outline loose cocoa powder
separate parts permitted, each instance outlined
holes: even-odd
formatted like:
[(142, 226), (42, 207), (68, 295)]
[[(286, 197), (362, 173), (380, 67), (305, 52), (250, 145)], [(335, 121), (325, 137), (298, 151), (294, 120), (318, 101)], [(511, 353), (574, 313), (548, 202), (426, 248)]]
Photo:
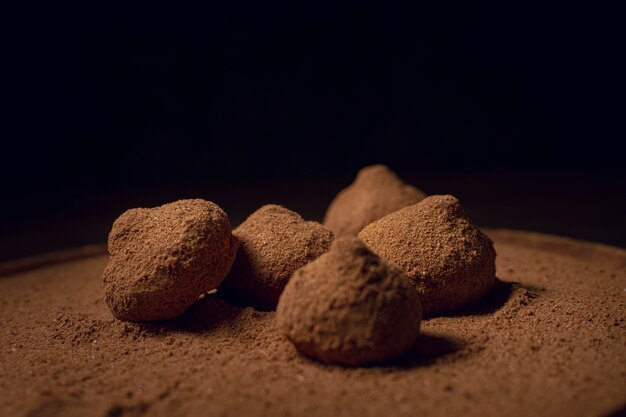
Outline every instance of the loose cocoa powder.
[[(106, 258), (81, 259), (59, 256), (60, 264), (32, 271), (21, 262), (24, 271), (0, 279), (0, 310), (6, 326), (0, 346), (11, 347), (0, 355), (0, 414), (64, 415), (350, 415), (424, 414), (435, 415), (517, 415), (540, 414), (618, 415), (624, 411), (624, 374), (618, 364), (625, 345), (623, 288), (626, 254), (615, 249), (537, 235), (497, 232), (500, 280), (495, 280), (495, 252), (492, 242), (467, 219), (457, 199), (451, 196), (435, 196), (387, 215), (364, 228), (359, 235), (392, 262), (383, 261), (355, 237), (339, 237), (325, 255), (333, 233), (279, 206), (266, 206), (254, 213), (240, 228), (242, 240), (249, 236), (251, 249), (241, 259), (248, 263), (240, 281), (221, 287), (218, 295), (204, 292), (217, 286), (230, 266), (237, 246), (224, 212), (212, 203), (199, 200), (182, 201), (154, 209), (132, 209), (115, 222), (109, 241), (111, 256), (105, 272), (106, 300), (113, 315), (128, 320), (176, 319), (165, 322), (130, 323), (112, 319), (101, 299), (97, 278)], [(319, 364), (301, 357), (278, 331), (282, 331), (301, 353), (329, 364), (368, 365), (395, 360), (390, 366), (355, 370)], [(276, 315), (228, 305), (222, 298), (267, 309), (286, 284)], [(456, 315), (426, 320), (419, 336), (421, 314), (418, 293), (424, 296), (428, 315), (456, 311)], [(304, 261), (294, 268), (293, 259)]]
[(498, 253), (497, 266), (499, 281), (477, 305), (456, 315), (423, 320), (415, 349), (392, 365), (358, 368), (327, 365), (302, 357), (275, 327), (275, 314), (234, 307), (213, 296), (205, 296), (174, 321), (138, 323), (115, 320), (103, 300), (101, 276), (108, 256), (68, 260), (38, 268), (25, 268), (0, 278), (0, 415), (13, 416), (207, 416), (389, 416), (520, 416), (536, 415), (599, 416), (622, 415), (626, 405), (624, 362), (626, 339), (626, 250), (538, 234), (502, 230), (489, 231)]

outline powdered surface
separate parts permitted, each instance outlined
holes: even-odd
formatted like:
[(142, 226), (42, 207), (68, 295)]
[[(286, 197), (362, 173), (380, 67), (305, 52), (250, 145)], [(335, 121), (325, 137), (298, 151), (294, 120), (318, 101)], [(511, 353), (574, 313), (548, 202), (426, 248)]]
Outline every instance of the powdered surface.
[(269, 416), (300, 415), (323, 416), (413, 416), (417, 415), (512, 416), (538, 415), (601, 416), (624, 410), (626, 403), (626, 275), (626, 251), (604, 246), (533, 234), (494, 230), (491, 235), (498, 251), (497, 274), (501, 281), (479, 305), (461, 315), (425, 320), (415, 350), (392, 366), (361, 368), (346, 368), (321, 364), (299, 356), (289, 342), (282, 338), (274, 327), (274, 314), (232, 307), (209, 295), (175, 321), (148, 325), (126, 323), (113, 319), (104, 302), (101, 275), (107, 260), (105, 256), (75, 260), (0, 278), (0, 415), (95, 416), (180, 415)]

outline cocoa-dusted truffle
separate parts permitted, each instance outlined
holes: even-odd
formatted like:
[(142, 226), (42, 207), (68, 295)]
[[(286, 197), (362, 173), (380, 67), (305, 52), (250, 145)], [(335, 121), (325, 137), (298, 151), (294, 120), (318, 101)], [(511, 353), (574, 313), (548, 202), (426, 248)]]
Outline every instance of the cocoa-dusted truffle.
[(463, 308), (481, 299), (490, 289), (495, 281), (495, 252), (492, 241), (477, 228), (466, 216), (458, 200), (450, 195), (430, 196), (419, 203), (394, 212), (365, 227), (359, 234), (359, 238), (378, 255), (400, 266), (414, 284), (420, 294), (425, 315), (435, 315)]
[(226, 213), (214, 203), (198, 199), (179, 201), (154, 208), (137, 208), (126, 211), (114, 223), (108, 239), (110, 258), (104, 273), (105, 293), (106, 301), (114, 316), (122, 320), (143, 321), (168, 319), (176, 317), (197, 300), (202, 293), (217, 288), (231, 267), (238, 245), (231, 232), (230, 224)]
[(416, 188), (403, 182), (398, 176), (385, 165), (373, 165), (361, 169), (358, 173), (355, 180), (351, 185), (339, 192), (328, 208), (323, 223), (337, 235), (357, 235), (359, 231), (372, 222), (390, 213), (423, 200), (427, 196), (423, 192)]
[(385, 261), (374, 254), (357, 238), (346, 236), (335, 239), (328, 253), (296, 271), (281, 295), (277, 310), (277, 323), (280, 330), (296, 347), (301, 353), (325, 362), (355, 366), (384, 362), (395, 359), (412, 348), (418, 336), (422, 312), (418, 294), (400, 268)]
[(279, 298), (293, 271), (315, 259), (328, 250), (333, 237), (333, 233), (317, 222), (304, 220), (299, 214), (278, 205), (265, 205), (253, 213), (239, 226), (233, 232), (240, 242), (240, 247), (231, 271), (224, 281), (219, 291), (230, 301), (236, 304), (251, 306), (261, 310), (274, 310)]

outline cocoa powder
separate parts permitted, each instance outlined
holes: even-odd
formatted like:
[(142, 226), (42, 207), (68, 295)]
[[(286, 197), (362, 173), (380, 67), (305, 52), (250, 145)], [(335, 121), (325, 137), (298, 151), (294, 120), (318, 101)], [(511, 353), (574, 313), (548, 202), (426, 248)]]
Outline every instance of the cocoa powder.
[(489, 232), (498, 253), (497, 266), (499, 281), (477, 305), (456, 315), (423, 320), (416, 345), (406, 356), (387, 366), (348, 368), (323, 364), (300, 355), (275, 326), (275, 314), (231, 306), (212, 295), (198, 301), (177, 318), (168, 322), (132, 323), (115, 319), (103, 300), (101, 278), (108, 256), (97, 256), (80, 259), (59, 256), (60, 263), (26, 269), (0, 278), (0, 415), (13, 416), (207, 416), (389, 416), (520, 416), (536, 415), (599, 416), (622, 415), (626, 404), (624, 362), (626, 339), (626, 251), (603, 245), (531, 233), (500, 230)]

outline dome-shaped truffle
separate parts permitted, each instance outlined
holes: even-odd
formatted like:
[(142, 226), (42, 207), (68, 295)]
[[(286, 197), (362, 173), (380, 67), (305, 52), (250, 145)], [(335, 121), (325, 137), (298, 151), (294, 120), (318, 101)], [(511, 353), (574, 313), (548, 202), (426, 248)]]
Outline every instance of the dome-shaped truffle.
[(426, 196), (423, 192), (416, 188), (403, 182), (398, 176), (385, 165), (374, 165), (363, 168), (359, 171), (354, 182), (346, 188), (339, 192), (328, 208), (323, 223), (338, 236), (343, 235), (350, 235), (355, 236), (368, 224), (390, 213), (423, 200)]
[(333, 233), (317, 222), (304, 220), (299, 214), (278, 205), (265, 205), (253, 213), (239, 226), (233, 232), (241, 244), (231, 271), (226, 278), (219, 290), (230, 301), (238, 305), (252, 306), (261, 310), (274, 310), (280, 295), (292, 274), (295, 270), (312, 261), (328, 250), (333, 239)]
[(143, 208), (130, 209), (121, 215), (114, 223), (108, 239), (110, 258), (104, 273), (105, 299), (114, 316), (122, 320), (143, 321), (168, 319), (176, 317), (197, 300), (202, 293), (217, 288), (232, 265), (238, 245), (231, 232), (230, 224), (226, 213), (214, 203), (198, 199), (179, 201), (151, 209)]
[(492, 241), (477, 228), (466, 216), (458, 200), (450, 195), (430, 196), (419, 203), (394, 212), (365, 227), (359, 234), (364, 243), (380, 256), (398, 265), (415, 285), (420, 295), (425, 316), (435, 315), (463, 308), (481, 299), (490, 289), (495, 281), (495, 252)]
[(385, 362), (397, 358), (412, 348), (418, 336), (422, 313), (418, 294), (400, 269), (375, 255), (358, 238), (346, 236), (338, 238), (332, 244), (329, 252), (296, 271), (281, 295), (277, 310), (277, 324), (279, 329), (296, 347), (301, 353), (325, 362), (354, 366)]

